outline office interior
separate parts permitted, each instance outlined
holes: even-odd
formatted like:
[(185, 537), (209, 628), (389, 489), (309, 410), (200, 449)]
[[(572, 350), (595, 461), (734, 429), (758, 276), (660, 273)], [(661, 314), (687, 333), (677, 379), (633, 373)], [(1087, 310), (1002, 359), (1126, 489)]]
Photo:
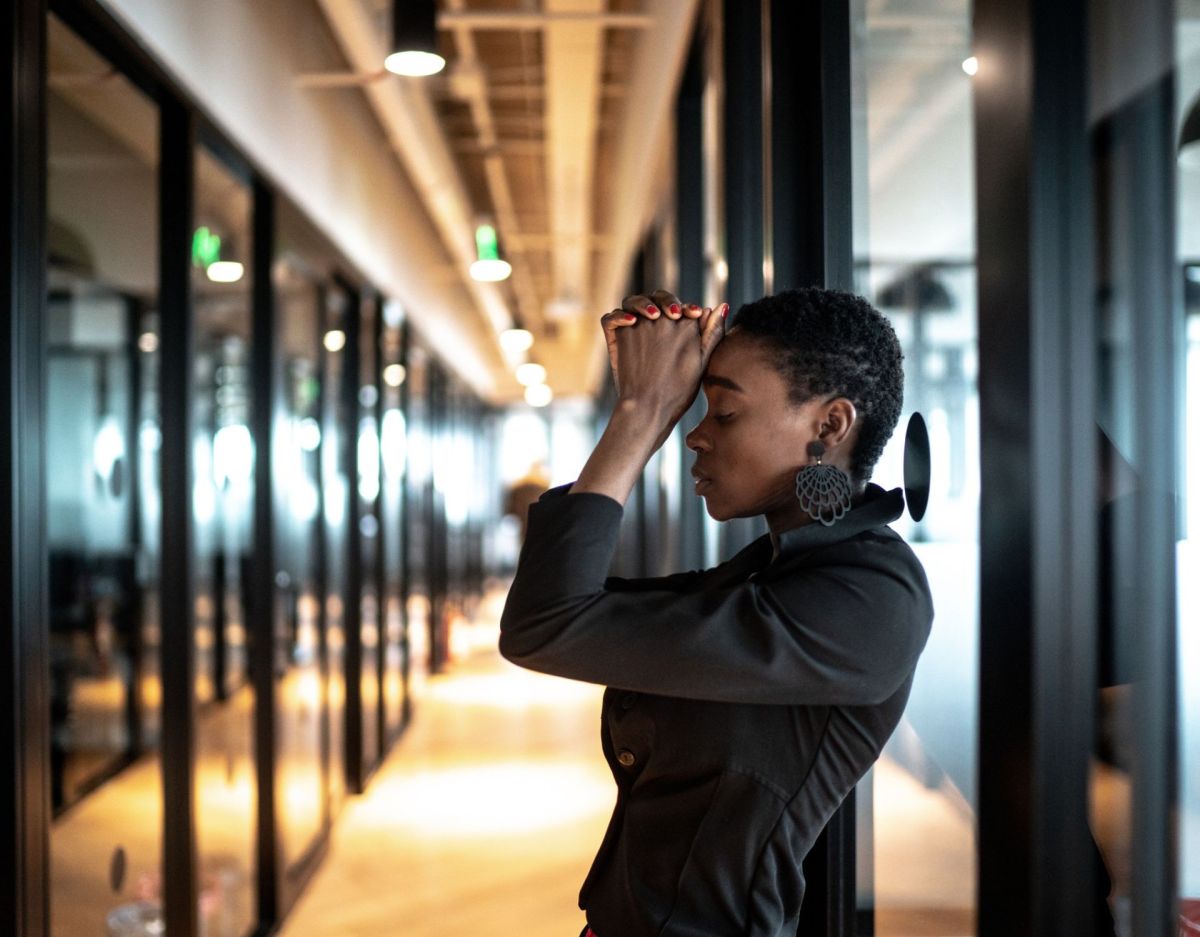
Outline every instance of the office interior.
[[(474, 0), (12, 0), (4, 9), (5, 330), (0, 495), (4, 714), (3, 849), (11, 857), (0, 913), (18, 937), (302, 937), (305, 903), (347, 858), (332, 845), (374, 795), (431, 841), (482, 831), (478, 849), (500, 851), (535, 820), (502, 823), (503, 802), (473, 813), (474, 782), (393, 784), (420, 758), (459, 758), (455, 744), (488, 746), (510, 719), (599, 764), (590, 689), (528, 681), (494, 659), (495, 624), (521, 541), (511, 493), (573, 480), (615, 401), (598, 320), (627, 294), (665, 285), (689, 301), (733, 306), (801, 284), (854, 290), (889, 316), (906, 354), (905, 414), (922, 413), (931, 436), (932, 484), (927, 516), (895, 522), (926, 565), (938, 613), (903, 722), (808, 858), (805, 935), (1094, 935), (1099, 891), (1121, 937), (1200, 933), (1200, 1), (1168, 0)], [(648, 576), (715, 565), (760, 534), (756, 521), (713, 522), (692, 490), (685, 434), (704, 412), (701, 398), (650, 462), (626, 507), (615, 574)], [(436, 914), (417, 914), (424, 877), (380, 868), (360, 888), (396, 904), (394, 934), (458, 934)], [(566, 826), (611, 806), (612, 792), (588, 774), (542, 766)], [(443, 69), (420, 77), (388, 71), (404, 17), (426, 9)], [(903, 433), (897, 433), (874, 473), (885, 489), (904, 484)], [(555, 869), (571, 895), (595, 844), (583, 843)], [(324, 933), (340, 928), (336, 895), (318, 918)], [(484, 900), (466, 887), (437, 899), (452, 904)], [(565, 906), (554, 933), (584, 924)], [(490, 911), (462, 927), (489, 934)]]

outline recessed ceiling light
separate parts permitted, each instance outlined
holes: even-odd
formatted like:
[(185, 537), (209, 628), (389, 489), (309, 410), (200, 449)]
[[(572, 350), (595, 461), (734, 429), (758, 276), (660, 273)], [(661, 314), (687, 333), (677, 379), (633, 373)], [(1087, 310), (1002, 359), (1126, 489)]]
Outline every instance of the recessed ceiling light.
[(244, 274), (244, 267), (242, 263), (236, 261), (218, 260), (208, 265), (206, 272), (210, 281), (220, 283), (234, 283), (240, 281)]
[(544, 383), (546, 378), (546, 370), (542, 365), (530, 362), (518, 366), (515, 373), (518, 382), (527, 387)]
[(527, 350), (533, 345), (534, 337), (530, 331), (520, 328), (510, 328), (501, 332), (499, 338), (500, 344), (504, 352), (508, 354), (518, 354)]
[(525, 391), (525, 400), (530, 406), (537, 407), (543, 407), (549, 404), (553, 399), (553, 393), (550, 387), (544, 384), (537, 384), (527, 387)]

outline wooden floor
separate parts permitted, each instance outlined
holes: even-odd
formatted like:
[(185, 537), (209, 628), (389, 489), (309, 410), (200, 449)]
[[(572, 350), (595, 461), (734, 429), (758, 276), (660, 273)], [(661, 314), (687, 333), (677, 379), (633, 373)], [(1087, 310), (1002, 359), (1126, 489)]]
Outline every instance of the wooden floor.
[[(335, 826), (330, 853), (281, 931), (281, 937), (576, 937), (584, 923), (576, 905), (577, 891), (603, 832), (616, 793), (599, 751), (598, 732), (600, 689), (518, 670), (494, 654), (495, 630), (465, 625), (457, 662), (450, 674), (428, 680), (413, 724), (360, 798), (351, 798)], [(875, 768), (875, 899), (879, 937), (959, 937), (973, 933), (974, 833), (969, 817), (941, 790), (925, 788), (886, 757)]]
[(281, 930), (282, 937), (497, 937), (576, 937), (584, 924), (576, 896), (611, 811), (616, 790), (597, 743), (601, 689), (519, 670), (481, 648), (456, 665), (450, 675), (428, 680), (411, 729), (395, 748), (363, 796), (350, 801), (336, 824), (329, 856)]

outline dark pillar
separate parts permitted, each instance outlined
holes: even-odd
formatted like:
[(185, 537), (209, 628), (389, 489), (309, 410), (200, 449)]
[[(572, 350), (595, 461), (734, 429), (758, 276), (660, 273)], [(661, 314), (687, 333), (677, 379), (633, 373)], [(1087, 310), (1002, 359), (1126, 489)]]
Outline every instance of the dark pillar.
[(0, 338), (5, 365), (0, 390), (3, 422), (0, 433), (0, 618), (3, 647), (0, 681), (0, 746), (8, 755), (6, 770), (0, 774), (0, 845), (8, 859), (0, 884), (0, 927), (19, 937), (44, 937), (49, 931), (49, 783), (47, 606), (45, 564), (42, 411), (43, 351), (42, 327), (45, 298), (46, 133), (44, 116), (45, 4), (39, 0), (13, 0), (0, 10), (0, 48), (7, 65), (0, 73), (0, 204), (6, 228), (0, 259), (0, 282), (5, 310)]
[(251, 654), (250, 665), (255, 701), (255, 751), (258, 794), (258, 842), (257, 846), (259, 922), (266, 927), (279, 919), (279, 843), (275, 778), (278, 707), (274, 670), (277, 572), (275, 512), (277, 493), (274, 482), (274, 418), (281, 409), (281, 383), (275, 324), (275, 298), (272, 277), (275, 225), (275, 200), (273, 190), (257, 177), (253, 185), (252, 376), (253, 385), (251, 429), (256, 445), (254, 488), (254, 555), (249, 564), (249, 627)]
[(193, 115), (182, 103), (166, 99), (161, 106), (160, 209), (160, 251), (161, 355), (160, 386), (162, 421), (161, 477), (162, 499), (162, 564), (161, 587), (163, 712), (162, 755), (165, 813), (164, 836), (164, 914), (168, 933), (175, 937), (191, 937), (199, 932), (196, 872), (198, 867), (194, 810), (195, 727), (194, 576), (192, 497), (191, 396), (193, 345), (190, 254), (192, 235), (195, 134)]
[(1087, 138), (1087, 12), (1085, 0), (977, 0), (975, 7), (975, 95), (982, 490), (981, 513), (979, 831), (979, 937), (1019, 934), (1094, 935), (1091, 851), (1087, 823), (1087, 774), (1096, 686), (1094, 340), (1091, 192)]

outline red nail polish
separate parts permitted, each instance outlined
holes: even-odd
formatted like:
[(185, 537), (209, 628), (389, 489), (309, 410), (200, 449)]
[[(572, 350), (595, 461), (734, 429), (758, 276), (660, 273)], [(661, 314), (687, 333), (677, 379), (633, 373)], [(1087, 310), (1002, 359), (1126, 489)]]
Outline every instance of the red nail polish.
[(679, 304), (670, 304), (669, 311), (676, 316), (681, 315), (681, 308)]
[(728, 314), (729, 310), (729, 305), (726, 303), (722, 305), (722, 313), (721, 311), (722, 318), (726, 318)]
[(646, 306), (646, 313), (651, 316), (656, 316), (660, 313), (656, 306), (652, 305)]
[(635, 314), (625, 313), (625, 321), (633, 321), (637, 318)]

